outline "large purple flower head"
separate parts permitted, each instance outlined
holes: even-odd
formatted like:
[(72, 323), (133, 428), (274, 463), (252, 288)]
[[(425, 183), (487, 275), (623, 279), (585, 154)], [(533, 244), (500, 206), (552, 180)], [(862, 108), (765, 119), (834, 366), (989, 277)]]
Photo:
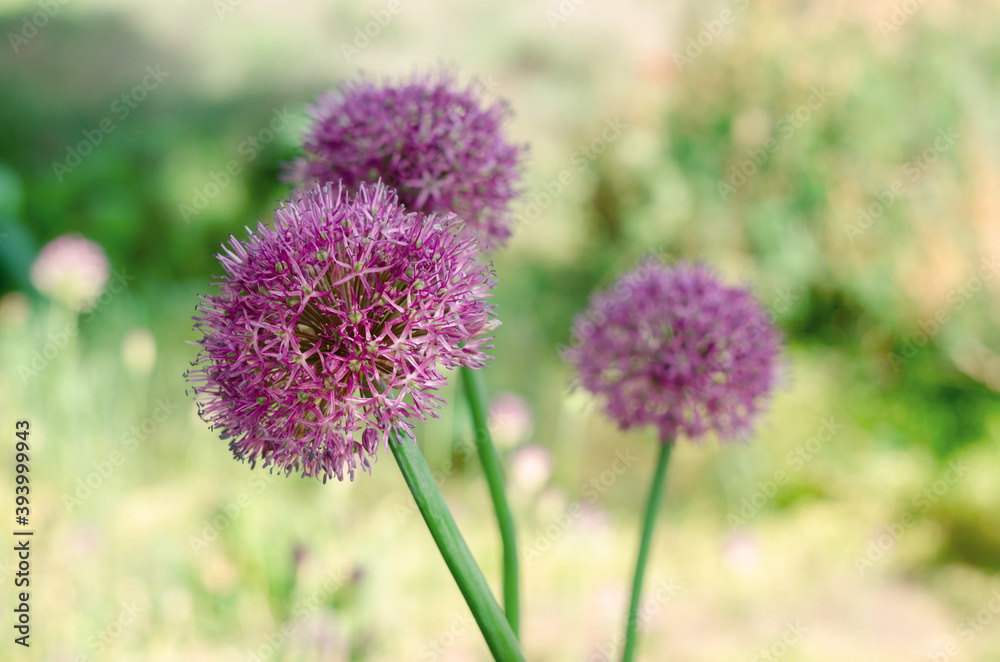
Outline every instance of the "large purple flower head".
[(523, 147), (507, 143), (501, 131), (511, 112), (505, 102), (482, 103), (478, 85), (459, 86), (452, 75), (444, 72), (393, 83), (377, 84), (365, 78), (346, 83), (338, 93), (325, 93), (310, 110), (314, 122), (304, 141), (305, 158), (293, 164), (289, 178), (301, 182), (342, 182), (350, 188), (379, 179), (396, 190), (403, 205), (420, 212), (452, 212), (461, 217), (487, 250), (502, 246), (510, 234), (509, 202), (515, 197)]
[(195, 326), (203, 335), (198, 359), (188, 377), (198, 395), (201, 415), (222, 433), (237, 458), (306, 476), (352, 478), (358, 465), (367, 471), (390, 430), (412, 428), (411, 419), (434, 415), (443, 401), (435, 392), (444, 382), (441, 368), (482, 367), (494, 322), (487, 299), (493, 273), (474, 259), (479, 248), (455, 216), (426, 216), (406, 210), (382, 184), (360, 186), (356, 197), (333, 185), (306, 187), (278, 208), (272, 228), (260, 223), (245, 242), (232, 238), (219, 258), (225, 273), (219, 281), (220, 294), (203, 296)]
[(746, 437), (776, 380), (777, 360), (782, 341), (771, 320), (748, 291), (723, 285), (705, 266), (681, 263), (669, 268), (652, 257), (593, 299), (587, 311), (576, 319), (572, 333), (573, 345), (566, 350), (566, 358), (577, 367), (581, 386), (606, 400), (606, 412), (624, 429), (653, 423), (665, 443), (682, 435), (694, 440), (713, 430), (721, 439)]

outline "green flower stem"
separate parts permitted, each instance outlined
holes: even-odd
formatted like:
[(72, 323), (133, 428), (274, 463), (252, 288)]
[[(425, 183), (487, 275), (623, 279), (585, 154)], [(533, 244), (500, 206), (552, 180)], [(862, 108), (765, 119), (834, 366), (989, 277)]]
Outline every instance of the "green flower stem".
[(395, 432), (392, 432), (389, 444), (398, 465), (428, 528), (440, 552), (465, 599), (480, 629), (495, 660), (502, 662), (524, 662), (517, 639), (465, 542), (452, 516), (419, 448), (408, 438), (400, 442)]
[(638, 626), (638, 613), (642, 587), (649, 550), (670, 457), (674, 443), (664, 439), (660, 444), (660, 452), (648, 499), (636, 567), (628, 619), (626, 626), (626, 636), (622, 660), (628, 662), (633, 660), (636, 644), (636, 637)]
[(490, 436), (484, 405), (476, 373), (464, 365), (460, 370), (465, 397), (468, 403), (474, 428), (477, 450), (493, 503), (499, 527), (503, 551), (503, 591), (505, 614), (512, 630), (517, 637), (519, 629), (519, 596), (518, 557), (514, 524), (504, 491), (504, 482), (499, 458)]

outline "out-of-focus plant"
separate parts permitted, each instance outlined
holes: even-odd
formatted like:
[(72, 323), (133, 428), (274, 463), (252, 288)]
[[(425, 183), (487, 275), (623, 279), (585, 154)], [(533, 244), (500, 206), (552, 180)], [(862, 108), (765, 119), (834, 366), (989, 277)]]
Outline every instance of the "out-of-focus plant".
[(576, 368), (579, 384), (602, 399), (606, 413), (624, 430), (651, 425), (657, 429), (660, 448), (645, 512), (626, 627), (623, 662), (631, 662), (635, 653), (641, 593), (645, 570), (671, 452), (679, 436), (695, 441), (712, 431), (724, 439), (746, 438), (751, 434), (754, 421), (767, 400), (776, 381), (781, 338), (756, 300), (747, 291), (722, 285), (704, 266), (683, 264), (668, 267), (652, 257), (594, 297), (588, 309), (575, 320), (572, 346), (565, 351), (566, 357)]

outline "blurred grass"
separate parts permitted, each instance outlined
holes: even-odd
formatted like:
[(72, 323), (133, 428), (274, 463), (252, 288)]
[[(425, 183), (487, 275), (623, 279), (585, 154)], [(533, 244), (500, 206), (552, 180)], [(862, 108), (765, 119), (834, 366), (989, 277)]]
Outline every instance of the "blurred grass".
[[(673, 580), (679, 589), (646, 623), (644, 659), (745, 660), (778, 641), (789, 620), (808, 628), (785, 660), (922, 660), (954, 638), (961, 660), (993, 660), (1000, 651), (995, 624), (963, 640), (959, 627), (988, 604), (1000, 563), (998, 281), (969, 287), (977, 265), (1000, 254), (997, 121), (1000, 73), (996, 2), (925, 4), (894, 33), (878, 30), (893, 4), (755, 2), (681, 70), (673, 56), (728, 4), (585, 3), (551, 31), (542, 6), (407, 6), (351, 64), (339, 50), (382, 4), (277, 6), (243, 4), (220, 20), (210, 7), (190, 2), (163, 8), (111, 1), (64, 9), (21, 52), (0, 58), (5, 138), (0, 147), (0, 291), (25, 293), (0, 304), (0, 427), (27, 416), (32, 421), (37, 645), (27, 659), (242, 660), (254, 652), (263, 659), (484, 659), (484, 648), (390, 460), (348, 485), (277, 478), (237, 463), (197, 417), (181, 376), (194, 355), (190, 317), (213, 272), (219, 242), (268, 216), (288, 188), (277, 181), (282, 163), (295, 155), (308, 101), (358, 69), (397, 73), (451, 58), (470, 76), (492, 77), (518, 113), (510, 133), (532, 145), (524, 204), (538, 203), (565, 170), (574, 177), (534, 221), (525, 208), (512, 247), (496, 256), (498, 313), (503, 321), (487, 380), (493, 393), (515, 391), (529, 401), (536, 420), (532, 439), (555, 457), (554, 475), (534, 492), (514, 495), (525, 556), (525, 646), (529, 660), (594, 660), (619, 629), (654, 439), (647, 433), (619, 434), (585, 395), (569, 391), (572, 376), (558, 358), (572, 319), (592, 293), (648, 252), (706, 261), (730, 279), (749, 282), (790, 338), (786, 381), (753, 444), (678, 448), (648, 584)], [(115, 266), (136, 278), (97, 312), (36, 376), (22, 372), (70, 317), (32, 292), (25, 276), (36, 247), (68, 230), (102, 243)], [(417, 435), (489, 580), (499, 578), (499, 549), (485, 489), (474, 464), (446, 464), (468, 431), (463, 408), (448, 408)], [(58, 182), (51, 165), (157, 62), (171, 74), (73, 171)], [(149, 374), (123, 359), (122, 340), (136, 326), (152, 331), (158, 353)], [(233, 159), (242, 171), (188, 224), (180, 211)], [(250, 160), (239, 146), (286, 106), (295, 120)], [(780, 142), (746, 182), (723, 197), (719, 185), (771, 137)], [(847, 228), (898, 179), (906, 188), (868, 229), (854, 236)], [(914, 178), (906, 168), (951, 127), (959, 138)], [(819, 85), (830, 94), (790, 135), (778, 122), (807, 102)], [(626, 129), (589, 158), (587, 148), (616, 117)], [(0, 17), (5, 36), (36, 8), (21, 2)], [(594, 493), (621, 450), (640, 459)], [(950, 317), (926, 343), (913, 344), (938, 312)], [(727, 519), (756, 498), (761, 505), (734, 531)], [(842, 426), (827, 443), (812, 443), (830, 417)], [(5, 570), (0, 605), (6, 615), (13, 590)], [(953, 485), (945, 480), (954, 461), (970, 469)], [(90, 479), (98, 485), (78, 504), (68, 500)], [(105, 477), (100, 471), (117, 450), (125, 459)], [(918, 501), (939, 480), (945, 494)], [(157, 423), (164, 402), (176, 411)], [(512, 481), (522, 470), (510, 454)], [(913, 523), (891, 533), (908, 513)]]

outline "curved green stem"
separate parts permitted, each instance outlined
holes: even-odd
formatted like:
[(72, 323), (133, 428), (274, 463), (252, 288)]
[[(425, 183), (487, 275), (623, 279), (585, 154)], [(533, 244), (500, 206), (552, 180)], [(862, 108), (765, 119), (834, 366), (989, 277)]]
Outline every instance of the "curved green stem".
[(452, 516), (419, 448), (409, 438), (400, 442), (395, 432), (391, 432), (389, 444), (395, 459), (429, 530), (442, 556), (465, 599), (478, 625), (495, 660), (502, 662), (524, 662), (517, 639), (465, 542)]
[(632, 662), (636, 646), (636, 637), (638, 626), (638, 613), (642, 587), (649, 550), (667, 470), (672, 449), (674, 444), (666, 439), (660, 442), (660, 452), (648, 498), (632, 590), (631, 601), (626, 629), (626, 636), (622, 660), (626, 662)]
[(499, 457), (491, 440), (484, 406), (475, 372), (464, 365), (460, 370), (465, 395), (470, 409), (475, 435), (477, 451), (489, 489), (496, 515), (500, 532), (503, 551), (503, 591), (505, 614), (512, 630), (517, 637), (519, 629), (519, 594), (518, 557), (514, 524), (504, 491), (504, 482)]

